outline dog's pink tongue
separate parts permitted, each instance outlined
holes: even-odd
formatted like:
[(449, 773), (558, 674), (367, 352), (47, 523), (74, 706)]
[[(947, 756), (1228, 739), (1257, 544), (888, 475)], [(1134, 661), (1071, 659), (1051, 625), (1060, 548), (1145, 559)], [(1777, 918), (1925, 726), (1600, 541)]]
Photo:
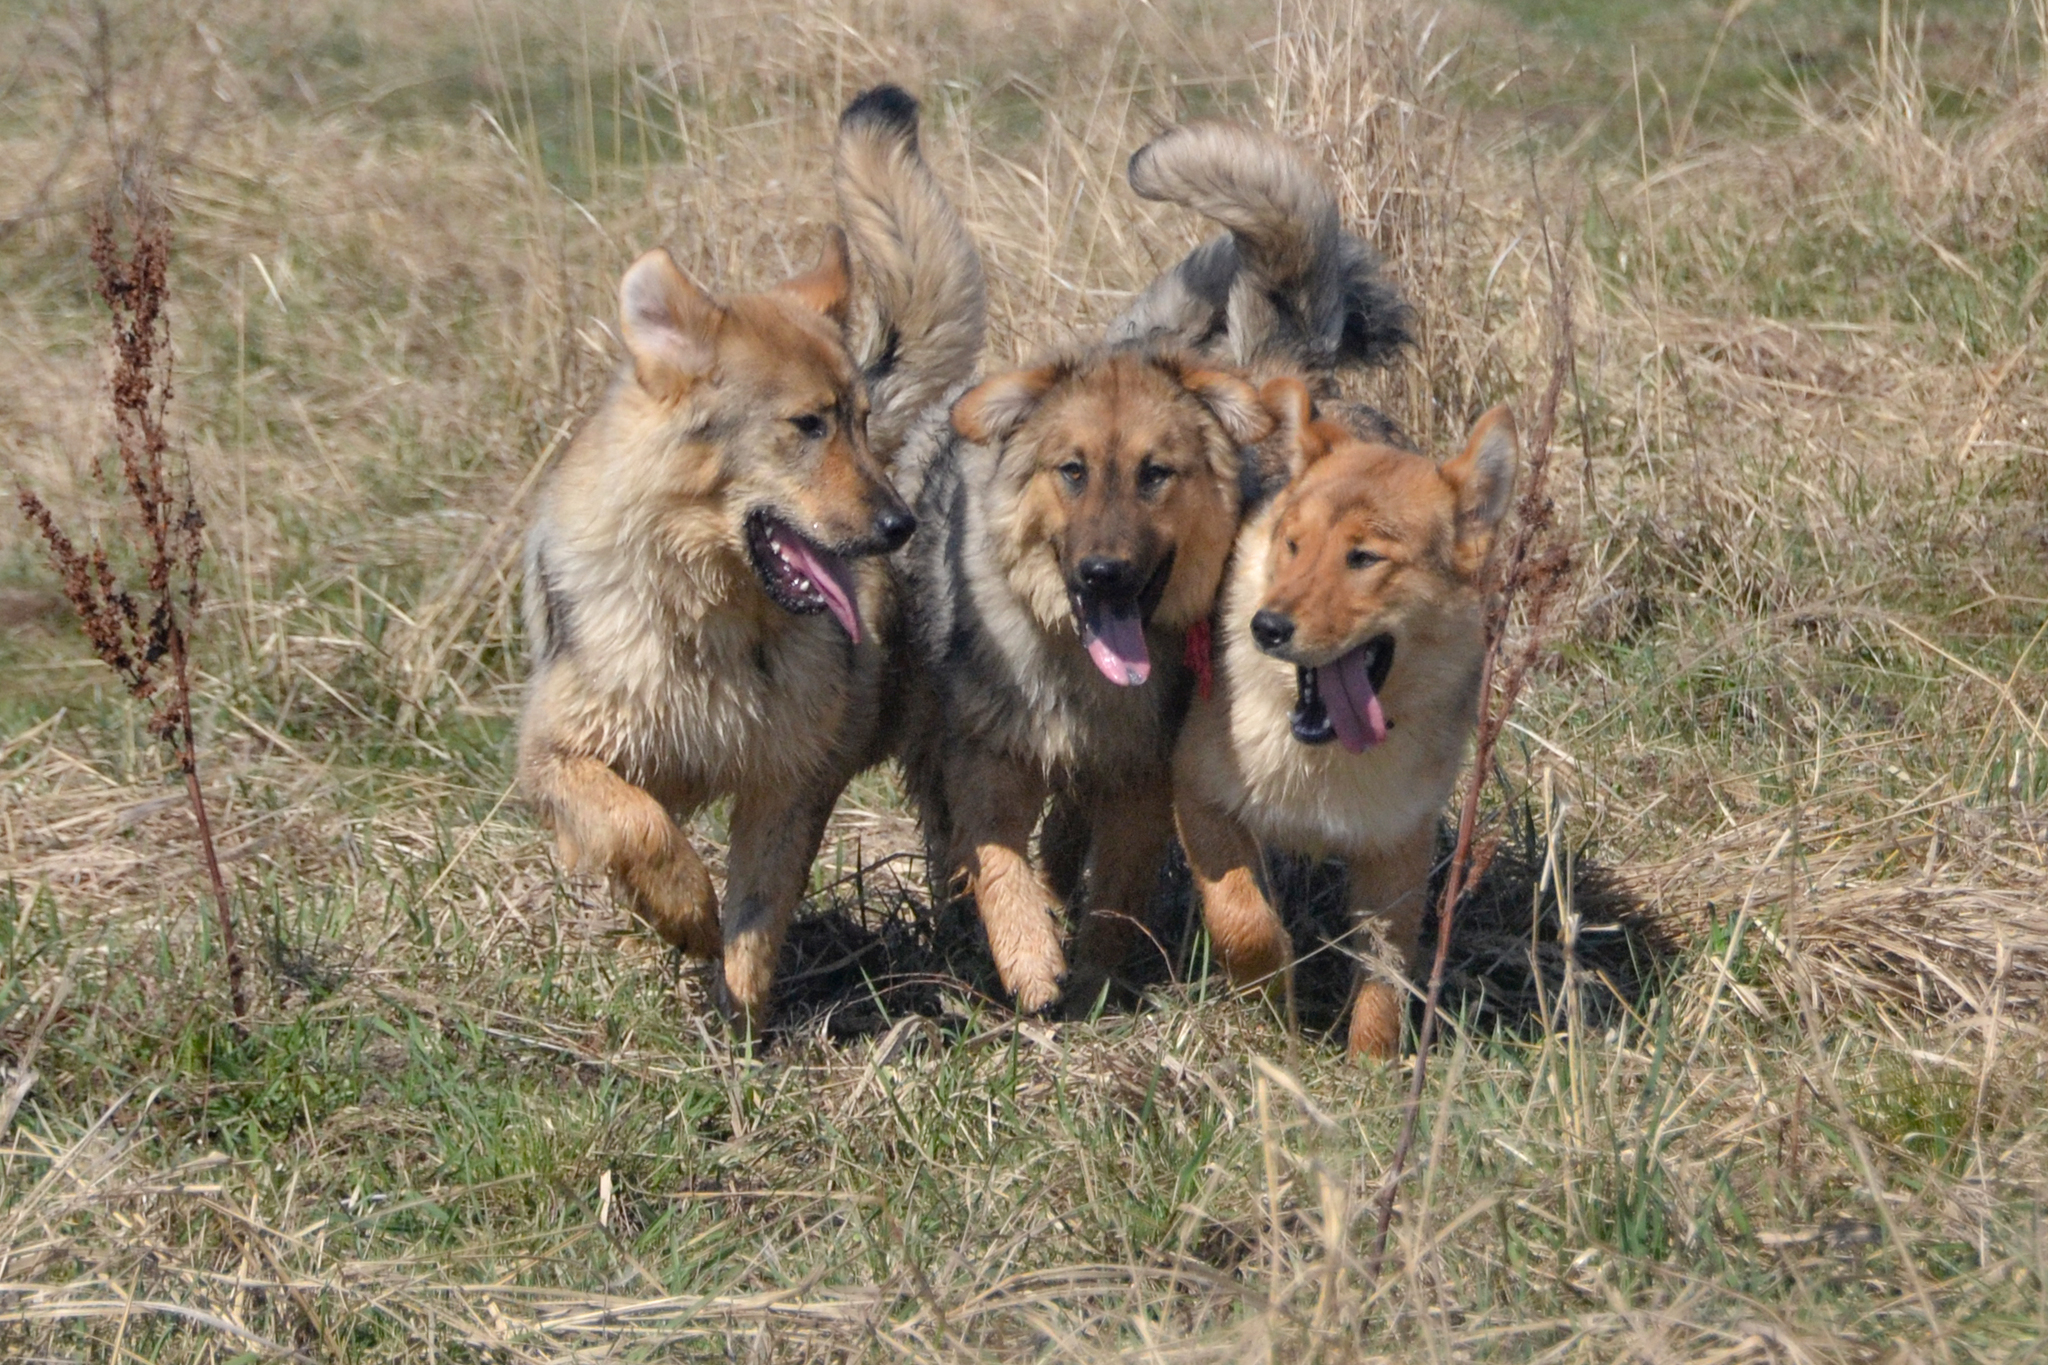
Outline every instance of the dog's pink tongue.
[(861, 641), (861, 628), (851, 571), (846, 561), (838, 555), (810, 544), (799, 536), (779, 538), (790, 558), (825, 598), (827, 608), (840, 623), (855, 644)]
[(1360, 646), (1333, 663), (1317, 668), (1317, 683), (1339, 741), (1347, 751), (1356, 754), (1385, 740), (1388, 730), (1382, 707), (1370, 680), (1365, 647)]
[(1141, 619), (1134, 607), (1120, 613), (1107, 608), (1099, 608), (1090, 613), (1082, 628), (1084, 643), (1091, 659), (1106, 678), (1119, 686), (1136, 686), (1148, 680), (1150, 668), (1149, 653)]

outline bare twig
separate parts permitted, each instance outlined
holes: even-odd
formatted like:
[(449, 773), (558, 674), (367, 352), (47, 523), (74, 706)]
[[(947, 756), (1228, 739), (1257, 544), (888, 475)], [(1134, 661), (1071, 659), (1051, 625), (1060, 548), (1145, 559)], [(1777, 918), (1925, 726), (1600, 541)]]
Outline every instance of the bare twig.
[[(1365, 1270), (1368, 1287), (1377, 1284), (1383, 1263), (1397, 1196), (1414, 1143), (1458, 903), (1485, 873), (1500, 840), (1496, 834), (1479, 835), (1479, 800), (1499, 738), (1540, 655), (1550, 614), (1568, 579), (1571, 563), (1569, 547), (1560, 539), (1547, 486), (1559, 401), (1573, 361), (1572, 301), (1569, 277), (1553, 270), (1551, 300), (1553, 339), (1550, 373), (1528, 447), (1526, 476), (1511, 537), (1489, 562), (1479, 716), (1472, 763), (1460, 807), (1454, 847), (1437, 910), (1437, 938), (1408, 1096), (1404, 1103), (1400, 1135), (1378, 1196), (1375, 1237)], [(1521, 638), (1511, 644), (1507, 634), (1518, 603), (1522, 613)]]
[(170, 235), (164, 207), (151, 180), (140, 178), (129, 183), (124, 200), (132, 251), (123, 255), (111, 209), (95, 213), (91, 222), (91, 254), (97, 276), (97, 291), (110, 310), (114, 355), (111, 394), (121, 481), (132, 499), (137, 522), (131, 544), (146, 584), (139, 597), (120, 584), (104, 544), (95, 536), (88, 551), (78, 549), (37, 494), (23, 487), (17, 494), (23, 513), (43, 538), (69, 601), (97, 655), (120, 676), (133, 697), (154, 702), (149, 731), (168, 745), (185, 784), (216, 909), (234, 1019), (247, 1016), (243, 963), (199, 779), (191, 699), (190, 624), (203, 596), (198, 573), (204, 520), (185, 474), (174, 481), (165, 461), (171, 446), (165, 419), (172, 392), (168, 321), (165, 312)]

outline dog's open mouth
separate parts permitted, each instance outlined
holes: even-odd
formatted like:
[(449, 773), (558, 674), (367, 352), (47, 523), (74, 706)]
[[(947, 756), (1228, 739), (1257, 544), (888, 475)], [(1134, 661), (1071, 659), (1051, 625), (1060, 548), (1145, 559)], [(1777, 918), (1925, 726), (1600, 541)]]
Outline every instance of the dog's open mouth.
[(1314, 745), (1336, 740), (1349, 752), (1356, 754), (1384, 741), (1390, 729), (1377, 694), (1384, 685), (1394, 657), (1395, 643), (1393, 635), (1382, 633), (1329, 663), (1315, 668), (1297, 667), (1297, 704), (1290, 717), (1291, 731), (1300, 742)]
[(803, 536), (786, 522), (766, 510), (756, 509), (746, 519), (746, 540), (753, 567), (772, 600), (786, 610), (803, 616), (829, 610), (855, 644), (861, 640), (861, 627), (852, 573), (845, 558)]
[(1137, 686), (1148, 681), (1151, 665), (1144, 624), (1162, 596), (1172, 567), (1171, 554), (1158, 566), (1142, 591), (1134, 598), (1117, 602), (1070, 590), (1071, 605), (1079, 625), (1082, 641), (1091, 660), (1105, 677), (1119, 686)]
[(1106, 678), (1121, 686), (1137, 686), (1148, 680), (1151, 666), (1142, 618), (1135, 603), (1111, 604), (1100, 602), (1086, 603), (1077, 597), (1074, 604), (1083, 642), (1090, 658)]

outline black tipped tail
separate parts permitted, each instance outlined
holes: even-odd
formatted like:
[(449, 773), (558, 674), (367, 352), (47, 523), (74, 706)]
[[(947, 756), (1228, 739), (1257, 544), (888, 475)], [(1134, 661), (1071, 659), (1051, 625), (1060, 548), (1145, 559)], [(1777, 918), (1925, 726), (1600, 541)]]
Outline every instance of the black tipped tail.
[(883, 84), (863, 92), (854, 98), (841, 113), (840, 130), (849, 132), (864, 124), (885, 131), (914, 143), (917, 135), (919, 105), (916, 99), (900, 87), (892, 84)]
[(953, 206), (920, 156), (917, 101), (897, 85), (880, 85), (858, 95), (842, 113), (835, 151), (835, 187), (845, 227), (868, 272), (875, 314), (874, 344), (860, 349), (870, 395), (869, 438), (876, 455), (886, 459), (901, 446), (912, 426), (953, 386), (972, 373), (984, 336), (986, 308), (980, 257)]

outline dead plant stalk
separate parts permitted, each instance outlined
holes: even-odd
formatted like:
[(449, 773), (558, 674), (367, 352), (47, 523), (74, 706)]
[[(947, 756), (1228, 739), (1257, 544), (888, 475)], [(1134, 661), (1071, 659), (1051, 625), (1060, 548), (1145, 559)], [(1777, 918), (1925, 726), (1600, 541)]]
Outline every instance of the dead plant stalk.
[(36, 493), (24, 487), (17, 492), (22, 512), (41, 535), (91, 646), (137, 700), (154, 702), (149, 731), (168, 746), (183, 778), (215, 907), (233, 1015), (238, 1025), (247, 1013), (243, 963), (198, 774), (191, 691), (190, 628), (203, 596), (199, 575), (204, 520), (191, 489), (189, 470), (174, 484), (166, 460), (171, 445), (165, 421), (172, 392), (168, 317), (165, 313), (170, 235), (165, 208), (153, 184), (138, 178), (125, 191), (125, 214), (133, 251), (123, 257), (111, 207), (92, 214), (90, 236), (97, 292), (110, 311), (114, 360), (110, 390), (121, 476), (136, 513), (129, 546), (147, 584), (139, 599), (119, 582), (103, 541), (95, 533), (89, 551), (80, 551)]
[[(1572, 297), (1568, 274), (1554, 268), (1550, 301), (1553, 337), (1549, 376), (1528, 445), (1524, 484), (1509, 542), (1492, 556), (1488, 568), (1480, 708), (1471, 767), (1461, 801), (1454, 845), (1437, 909), (1436, 946), (1401, 1127), (1389, 1168), (1378, 1193), (1375, 1236), (1366, 1267), (1368, 1292), (1379, 1283), (1397, 1196), (1414, 1146), (1458, 903), (1483, 877), (1500, 840), (1496, 832), (1479, 839), (1480, 796), (1498, 743), (1547, 639), (1546, 625), (1571, 571), (1570, 549), (1559, 534), (1547, 486), (1559, 401), (1573, 362)], [(1523, 617), (1519, 640), (1509, 641), (1509, 630), (1518, 603)]]

